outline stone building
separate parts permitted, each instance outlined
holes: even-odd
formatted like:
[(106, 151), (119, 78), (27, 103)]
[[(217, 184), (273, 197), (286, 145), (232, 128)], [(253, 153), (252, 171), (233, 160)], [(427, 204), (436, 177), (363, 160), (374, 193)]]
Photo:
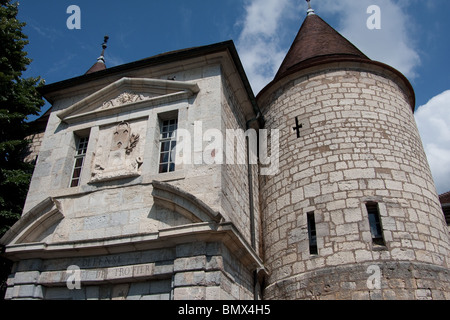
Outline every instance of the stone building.
[[(74, 299), (108, 298), (153, 299), (207, 298), (212, 299), (251, 299), (260, 295), (258, 275), (265, 271), (259, 250), (261, 221), (258, 203), (258, 166), (207, 164), (202, 158), (203, 149), (208, 145), (207, 139), (191, 153), (202, 161), (198, 164), (177, 163), (170, 152), (177, 141), (173, 131), (183, 129), (194, 137), (199, 129), (206, 133), (210, 129), (246, 129), (251, 125), (258, 126), (254, 119), (259, 111), (232, 41), (168, 53), (114, 68), (104, 68), (73, 79), (46, 86), (42, 92), (52, 106), (22, 218), (2, 239), (7, 257), (16, 262), (5, 298)], [(79, 267), (81, 289), (68, 290), (67, 283), (70, 273), (73, 266), (74, 280)], [(237, 136), (235, 144), (237, 152), (245, 153), (245, 141)]]
[[(280, 128), (280, 174), (260, 179), (260, 193), (265, 250), (264, 263), (269, 271), (264, 292), (264, 298), (302, 299), (306, 298), (355, 299), (449, 299), (449, 236), (436, 191), (413, 115), (415, 107), (414, 91), (406, 78), (396, 70), (386, 65), (371, 60), (335, 31), (310, 9), (308, 15), (275, 78), (256, 98), (266, 121), (265, 128)], [(368, 285), (368, 275), (378, 272), (378, 285)]]
[(450, 192), (448, 192), (439, 196), (439, 197), (446, 221), (449, 231), (450, 234)]
[[(102, 55), (86, 75), (45, 86), (41, 92), (52, 104), (45, 132), (39, 148), (36, 166), (22, 217), (1, 240), (4, 255), (15, 263), (8, 282), (7, 299), (445, 299), (450, 299), (449, 234), (414, 118), (415, 98), (412, 86), (401, 73), (389, 66), (371, 60), (324, 21), (311, 8), (275, 78), (255, 98), (232, 41), (171, 52), (108, 69)], [(276, 170), (263, 171), (269, 163), (262, 160), (261, 148), (268, 139), (269, 151), (276, 156)], [(259, 133), (259, 162), (250, 161), (256, 145), (251, 132)]]

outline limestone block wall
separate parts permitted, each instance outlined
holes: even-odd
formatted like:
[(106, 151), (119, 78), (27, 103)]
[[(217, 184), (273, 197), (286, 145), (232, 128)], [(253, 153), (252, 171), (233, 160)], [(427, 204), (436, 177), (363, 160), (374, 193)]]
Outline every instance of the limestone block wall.
[(253, 284), (252, 273), (239, 260), (234, 253), (233, 253), (221, 243), (210, 243), (198, 242), (193, 244), (180, 245), (176, 247), (177, 257), (174, 272), (177, 272), (174, 277), (174, 299), (179, 300), (250, 300), (254, 298), (253, 293)]
[(191, 224), (190, 220), (177, 213), (155, 204), (152, 195), (153, 189), (152, 185), (140, 186), (133, 186), (102, 190), (88, 194), (59, 199), (64, 213), (64, 219), (41, 236), (40, 242), (56, 243), (67, 241), (78, 241), (125, 236), (130, 235), (156, 233), (160, 230), (168, 227)]
[[(334, 275), (332, 281), (339, 286), (340, 273), (349, 274), (356, 272), (351, 266), (391, 261), (429, 265), (445, 271), (448, 267), (449, 251), (449, 238), (429, 168), (410, 105), (401, 88), (383, 72), (367, 72), (361, 69), (336, 67), (291, 79), (259, 98), (268, 129), (280, 129), (280, 171), (278, 175), (261, 178), (261, 205), (265, 238), (265, 261), (270, 272), (265, 293), (266, 299), (305, 296), (310, 292), (310, 299), (335, 291), (324, 286), (314, 291), (311, 287), (315, 281), (324, 284), (322, 277), (328, 272)], [(366, 206), (367, 202), (378, 202), (385, 245), (380, 247), (373, 244)], [(310, 255), (307, 221), (307, 214), (314, 212), (316, 222), (318, 255)], [(366, 269), (361, 267), (358, 272), (360, 280), (348, 285), (353, 289), (363, 287), (368, 295)], [(449, 277), (441, 274), (445, 279), (439, 289), (449, 295)], [(300, 139), (293, 129), (296, 117), (302, 126)], [(396, 274), (401, 281), (411, 281), (410, 276)], [(435, 282), (425, 288), (432, 291), (438, 288)], [(436, 293), (433, 298), (443, 298)], [(321, 269), (324, 273), (317, 278)]]
[[(201, 91), (196, 95), (188, 99), (146, 108), (113, 116), (98, 117), (91, 120), (68, 124), (64, 123), (56, 116), (57, 112), (66, 108), (94, 93), (103, 87), (91, 86), (88, 91), (61, 97), (55, 102), (46, 131), (46, 137), (40, 149), (40, 155), (31, 184), (24, 210), (25, 213), (49, 196), (59, 198), (71, 197), (80, 198), (79, 203), (102, 203), (103, 199), (99, 190), (110, 189), (109, 193), (116, 193), (117, 199), (121, 199), (120, 187), (137, 184), (147, 185), (153, 180), (168, 182), (198, 197), (213, 209), (222, 213), (226, 220), (233, 221), (245, 237), (250, 243), (248, 181), (248, 169), (246, 164), (207, 164), (203, 152), (211, 142), (202, 136), (210, 129), (225, 133), (226, 129), (245, 129), (246, 124), (242, 108), (237, 98), (236, 86), (229, 85), (224, 70), (218, 61), (211, 60), (211, 64), (206, 66), (185, 67), (182, 71), (176, 70), (169, 74), (167, 70), (161, 70), (162, 74), (154, 74), (154, 70), (149, 69), (136, 71), (122, 76), (131, 77), (145, 77), (165, 79), (174, 75), (178, 81), (188, 81), (197, 83)], [(137, 177), (92, 183), (92, 175), (100, 173), (103, 167), (107, 167), (111, 138), (116, 127), (122, 121), (129, 123), (132, 133), (140, 135), (139, 141), (130, 158), (140, 157), (144, 160)], [(178, 128), (189, 131), (191, 142), (191, 162), (178, 164), (174, 173), (158, 174), (159, 152), (159, 120), (170, 115), (178, 115)], [(75, 134), (89, 134), (89, 144), (79, 188), (69, 188), (73, 167), (76, 143)], [(253, 168), (254, 200), (257, 201), (258, 193), (256, 164)], [(245, 140), (238, 140), (236, 144), (240, 154), (246, 153)], [(117, 77), (105, 80), (103, 86), (116, 81)], [(225, 150), (223, 157), (225, 163), (226, 156)], [(222, 142), (226, 143), (225, 134)], [(200, 143), (193, 141), (200, 138)], [(259, 206), (255, 205), (256, 212)], [(89, 197), (83, 196), (90, 193)]]
[[(250, 233), (254, 233), (255, 248), (259, 247), (260, 239), (260, 222), (259, 199), (258, 172), (258, 165), (255, 163), (250, 166), (251, 173), (249, 178), (249, 172), (247, 148), (247, 142), (244, 134), (247, 130), (247, 124), (239, 103), (226, 78), (223, 78), (222, 101), (222, 124), (220, 129), (223, 134), (224, 141), (223, 145), (224, 147), (222, 171), (222, 207), (224, 212), (231, 216), (232, 221), (236, 221), (236, 225), (250, 244), (252, 236)], [(254, 219), (254, 231), (250, 229), (251, 219)], [(252, 193), (250, 196), (249, 183), (252, 184)], [(253, 203), (252, 209), (250, 207), (250, 197), (252, 197)], [(234, 155), (232, 160), (230, 155)], [(249, 212), (253, 210), (252, 214)]]
[[(68, 250), (54, 259), (43, 251), (41, 259), (20, 260), (16, 257), (16, 263), (8, 284), (7, 299), (22, 298), (52, 299), (56, 298), (79, 299), (102, 298), (159, 299), (253, 299), (255, 265), (248, 265), (247, 255), (257, 258), (248, 245), (251, 241), (247, 165), (208, 164), (203, 161), (204, 150), (211, 142), (201, 136), (208, 130), (245, 129), (246, 123), (241, 104), (243, 91), (229, 81), (218, 59), (210, 59), (205, 67), (204, 60), (191, 68), (186, 64), (181, 68), (154, 70), (150, 69), (138, 70), (100, 80), (88, 87), (61, 93), (53, 105), (23, 213), (29, 212), (46, 198), (55, 202), (61, 219), (42, 228), (43, 233), (33, 235), (33, 244), (48, 246), (80, 245), (80, 249)], [(200, 90), (197, 94), (181, 98), (175, 101), (164, 100), (158, 105), (151, 104), (134, 109), (129, 106), (126, 111), (106, 114), (89, 109), (94, 116), (84, 116), (63, 123), (57, 113), (92, 95), (123, 77), (148, 78), (166, 80), (174, 75), (178, 81), (189, 81), (197, 84)], [(178, 128), (184, 129), (191, 134), (192, 162), (178, 164), (174, 172), (162, 174), (158, 172), (160, 140), (160, 121), (174, 116), (178, 116)], [(182, 245), (166, 242), (166, 250), (138, 251), (132, 245), (142, 237), (157, 239), (159, 234), (170, 229), (170, 236), (175, 238), (185, 231), (180, 226), (186, 226), (192, 233)], [(131, 134), (140, 137), (132, 149), (112, 157), (112, 143), (120, 123), (125, 123)], [(89, 136), (89, 142), (78, 187), (70, 187), (77, 142), (79, 136)], [(188, 207), (174, 210), (176, 199), (163, 199), (158, 205), (152, 181), (164, 182), (178, 188), (187, 198), (177, 199)], [(218, 211), (228, 225), (236, 239), (225, 235), (203, 242), (199, 239), (209, 227), (219, 227), (209, 219)], [(71, 291), (65, 287), (66, 268), (72, 264), (82, 269), (82, 289)], [(189, 199), (194, 199), (214, 214), (207, 217), (190, 212)], [(253, 175), (255, 219), (259, 219), (257, 168), (254, 164)], [(128, 253), (118, 250), (117, 243), (131, 242)], [(100, 246), (101, 255), (86, 244), (107, 243)], [(200, 149), (193, 139), (197, 138), (198, 123), (201, 127)], [(103, 103), (98, 96), (96, 101), (88, 99), (90, 108)], [(245, 140), (238, 140), (237, 148), (246, 153)], [(259, 242), (259, 220), (255, 220), (255, 230)], [(143, 160), (140, 166), (131, 166), (137, 158)], [(236, 244), (240, 245), (238, 252), (231, 251)], [(105, 257), (103, 249), (112, 254)]]
[[(448, 300), (450, 296), (448, 290), (450, 283), (450, 273), (447, 268), (437, 267), (429, 264), (400, 261), (381, 261), (377, 263), (365, 262), (317, 269), (300, 274), (296, 277), (291, 277), (283, 280), (276, 285), (266, 289), (266, 296), (272, 299), (295, 300), (414, 300)], [(378, 268), (380, 276), (379, 286), (368, 287), (374, 284), (370, 278), (373, 274), (366, 271)]]
[(44, 132), (39, 132), (31, 135), (25, 138), (26, 139), (31, 141), (27, 151), (25, 155), (24, 160), (25, 162), (32, 163), (36, 161), (43, 141), (45, 132), (43, 131)]
[(191, 193), (203, 201), (216, 211), (223, 211), (221, 208), (221, 167), (215, 164), (210, 164), (204, 161), (205, 156), (203, 152), (210, 142), (203, 139), (205, 132), (211, 129), (216, 129), (220, 127), (221, 121), (221, 109), (222, 107), (220, 94), (221, 90), (221, 79), (222, 75), (220, 65), (214, 65), (199, 70), (186, 72), (186, 75), (177, 75), (177, 79), (194, 80), (190, 77), (194, 77), (200, 88), (199, 94), (189, 101), (189, 105), (184, 111), (179, 113), (179, 127), (189, 131), (191, 139), (191, 160), (189, 163), (180, 165), (179, 168), (183, 173), (183, 179), (175, 179), (169, 182), (186, 191)]
[[(5, 299), (41, 299), (50, 300), (54, 299), (75, 300), (180, 300), (249, 300), (253, 299), (252, 274), (223, 244), (215, 242), (192, 242), (160, 249), (103, 255), (45, 259), (33, 259), (18, 261), (13, 268), (13, 272), (8, 280), (8, 288)], [(67, 287), (67, 279), (71, 284), (73, 273), (69, 271), (72, 266), (79, 267), (79, 287)]]
[[(200, 92), (197, 96), (179, 101), (163, 104), (157, 107), (151, 106), (132, 112), (124, 112), (113, 117), (109, 116), (95, 118), (90, 121), (83, 121), (70, 125), (61, 122), (55, 113), (68, 107), (94, 93), (105, 86), (117, 80), (117, 76), (111, 79), (104, 79), (104, 86), (92, 86), (89, 91), (60, 98), (55, 103), (47, 125), (46, 134), (41, 146), (39, 156), (23, 212), (28, 211), (48, 196), (72, 195), (82, 192), (91, 192), (117, 183), (88, 184), (96, 164), (96, 157), (107, 151), (109, 140), (104, 142), (105, 128), (114, 129), (122, 120), (131, 123), (145, 121), (144, 126), (139, 125), (140, 140), (137, 146), (144, 161), (141, 170), (140, 176), (130, 183), (147, 183), (154, 179), (165, 181), (170, 181), (180, 187), (192, 192), (216, 210), (220, 210), (220, 199), (219, 195), (221, 186), (220, 173), (220, 166), (212, 166), (204, 164), (196, 165), (192, 162), (180, 165), (175, 172), (163, 175), (158, 174), (159, 148), (159, 120), (161, 115), (178, 114), (179, 128), (187, 129), (194, 138), (194, 121), (201, 121), (203, 125), (203, 131), (213, 128), (220, 128), (221, 122), (221, 75), (220, 64), (216, 64), (176, 73), (176, 77), (181, 81), (194, 81), (200, 86)], [(69, 188), (70, 180), (73, 168), (75, 148), (75, 133), (90, 133), (88, 152), (86, 156), (86, 164), (83, 169), (80, 187), (73, 189)], [(168, 73), (154, 75), (151, 70), (139, 70), (132, 74), (122, 75), (129, 77), (151, 77), (167, 79)], [(119, 182), (130, 184), (129, 180)], [(193, 159), (197, 156), (193, 151)]]

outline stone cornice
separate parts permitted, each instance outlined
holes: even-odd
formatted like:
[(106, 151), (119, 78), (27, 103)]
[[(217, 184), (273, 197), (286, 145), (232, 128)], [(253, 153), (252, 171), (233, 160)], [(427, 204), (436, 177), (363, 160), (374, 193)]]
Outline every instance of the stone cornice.
[(129, 235), (98, 239), (79, 241), (71, 241), (47, 244), (48, 243), (33, 243), (8, 245), (5, 249), (4, 256), (11, 260), (16, 261), (23, 259), (52, 259), (61, 258), (84, 257), (131, 252), (166, 248), (194, 241), (221, 242), (240, 257), (245, 265), (249, 266), (249, 269), (266, 272), (263, 262), (257, 254), (245, 240), (234, 225), (230, 222), (214, 223), (216, 222), (204, 222), (162, 229), (154, 233)]

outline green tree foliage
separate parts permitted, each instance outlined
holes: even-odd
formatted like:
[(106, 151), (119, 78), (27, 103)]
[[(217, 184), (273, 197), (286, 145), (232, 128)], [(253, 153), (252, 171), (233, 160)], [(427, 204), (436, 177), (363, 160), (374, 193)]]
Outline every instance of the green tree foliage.
[[(22, 33), (22, 28), (26, 25), (17, 19), (18, 9), (18, 3), (13, 3), (9, 0), (0, 0), (0, 237), (20, 218), (31, 178), (33, 166), (22, 161), (23, 155), (29, 141), (25, 140), (28, 128), (26, 120), (28, 115), (38, 115), (44, 102), (41, 96), (37, 91), (37, 87), (42, 86), (44, 82), (39, 78), (31, 78), (23, 79), (22, 74), (31, 62), (23, 48), (28, 44), (27, 36)], [(4, 295), (6, 278), (10, 272), (11, 263), (5, 259), (0, 257), (0, 300)]]
[(26, 121), (28, 115), (38, 115), (44, 102), (41, 96), (37, 91), (37, 87), (43, 85), (43, 81), (39, 78), (31, 78), (23, 79), (22, 74), (31, 62), (23, 48), (28, 44), (27, 36), (22, 33), (22, 28), (26, 25), (17, 19), (18, 9), (18, 4), (7, 0), (0, 0), (0, 127), (0, 237), (19, 219), (23, 207), (32, 173), (33, 166), (22, 161), (23, 154), (29, 142), (25, 138), (27, 134), (28, 125)]

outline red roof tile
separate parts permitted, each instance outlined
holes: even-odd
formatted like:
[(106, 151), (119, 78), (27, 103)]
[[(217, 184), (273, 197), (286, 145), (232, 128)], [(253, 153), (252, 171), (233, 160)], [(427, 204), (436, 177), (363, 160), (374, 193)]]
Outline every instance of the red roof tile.
[(440, 199), (441, 204), (450, 204), (450, 191), (448, 192), (443, 194), (439, 196), (439, 201)]
[(257, 99), (260, 99), (270, 88), (281, 80), (299, 71), (324, 64), (344, 62), (347, 63), (361, 63), (379, 68), (383, 68), (395, 75), (402, 84), (411, 106), (413, 113), (415, 109), (415, 95), (414, 90), (406, 77), (397, 70), (383, 63), (371, 60), (355, 46), (317, 15), (310, 9), (307, 16), (278, 71), (272, 82), (271, 82), (259, 92)]
[(107, 69), (105, 63), (101, 62), (102, 61), (98, 61), (85, 73), (88, 74), (93, 73), (99, 71)]
[(312, 14), (307, 16), (279, 70), (274, 79), (278, 79), (293, 69), (301, 68), (301, 66), (312, 59), (345, 57), (362, 59), (366, 60), (370, 60), (369, 58), (316, 14)]

